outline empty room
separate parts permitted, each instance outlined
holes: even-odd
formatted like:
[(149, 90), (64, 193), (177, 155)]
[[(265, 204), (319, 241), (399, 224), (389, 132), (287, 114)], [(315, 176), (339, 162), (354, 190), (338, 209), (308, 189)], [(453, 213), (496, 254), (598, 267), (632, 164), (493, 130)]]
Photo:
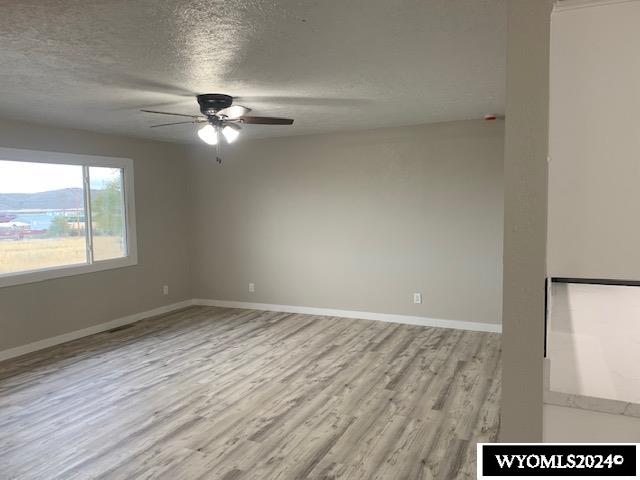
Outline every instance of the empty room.
[[(476, 478), (476, 444), (526, 440), (537, 433), (527, 422), (541, 421), (542, 400), (520, 384), (526, 375), (541, 395), (544, 258), (533, 244), (545, 238), (544, 228), (531, 235), (536, 194), (510, 163), (531, 157), (545, 165), (546, 123), (545, 84), (530, 79), (546, 74), (550, 2), (464, 1), (342, 2), (42, 1), (4, 1), (0, 18), (0, 474), (1, 479), (387, 479)], [(523, 258), (541, 262), (542, 269), (520, 272)], [(514, 324), (502, 336), (503, 309)], [(531, 376), (521, 373), (532, 356), (537, 363)]]

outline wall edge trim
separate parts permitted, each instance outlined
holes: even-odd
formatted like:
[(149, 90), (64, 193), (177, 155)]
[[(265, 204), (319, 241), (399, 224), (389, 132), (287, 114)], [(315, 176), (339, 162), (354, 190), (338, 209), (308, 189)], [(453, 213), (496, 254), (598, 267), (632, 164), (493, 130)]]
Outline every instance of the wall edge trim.
[(85, 328), (0, 351), (0, 361), (7, 360), (85, 337), (155, 316), (161, 315), (192, 306), (209, 306), (283, 312), (369, 320), (432, 327), (496, 333), (502, 333), (502, 324), (485, 323), (443, 319), (417, 316), (324, 308), (247, 302), (206, 299), (189, 299), (183, 301), (122, 317)]
[(44, 349), (78, 339), (99, 333), (148, 318), (168, 313), (177, 310), (188, 307), (193, 305), (193, 299), (183, 301), (140, 312), (78, 330), (47, 338), (19, 346), (0, 351), (0, 361), (6, 360)]
[(439, 319), (426, 317), (350, 310), (346, 310), (301, 306), (259, 303), (210, 299), (194, 299), (192, 304), (196, 305), (259, 310), (318, 315), (347, 318), (362, 319), (422, 326), (454, 329), (476, 331), (498, 333), (502, 332), (501, 324), (474, 322), (457, 320)]
[(639, 0), (566, 0), (556, 1), (554, 5), (553, 12), (560, 12), (564, 11), (577, 9), (581, 8), (598, 7), (609, 5), (628, 3), (632, 3)]

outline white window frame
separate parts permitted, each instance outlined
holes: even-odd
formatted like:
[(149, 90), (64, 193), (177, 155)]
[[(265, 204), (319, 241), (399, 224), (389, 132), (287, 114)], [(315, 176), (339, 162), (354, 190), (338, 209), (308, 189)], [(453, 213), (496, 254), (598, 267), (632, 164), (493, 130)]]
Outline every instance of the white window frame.
[(86, 220), (90, 219), (90, 189), (88, 185), (88, 167), (105, 167), (118, 168), (123, 170), (125, 218), (125, 230), (127, 255), (121, 258), (94, 261), (92, 257), (90, 223), (86, 221), (86, 226), (87, 263), (79, 264), (0, 274), (0, 288), (17, 285), (38, 282), (53, 279), (137, 265), (137, 242), (135, 212), (134, 173), (133, 161), (127, 158), (111, 157), (7, 148), (0, 148), (0, 160), (16, 161), (20, 162), (77, 165), (83, 166), (84, 187), (85, 207)]

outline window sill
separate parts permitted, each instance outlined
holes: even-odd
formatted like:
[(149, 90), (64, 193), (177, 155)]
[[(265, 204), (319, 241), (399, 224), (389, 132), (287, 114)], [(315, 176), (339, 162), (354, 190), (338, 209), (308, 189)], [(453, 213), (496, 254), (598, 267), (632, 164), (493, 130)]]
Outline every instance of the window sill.
[(85, 274), (137, 265), (137, 258), (131, 254), (130, 256), (116, 259), (97, 261), (92, 264), (80, 264), (42, 269), (15, 273), (0, 274), (0, 288), (33, 283), (60, 278)]

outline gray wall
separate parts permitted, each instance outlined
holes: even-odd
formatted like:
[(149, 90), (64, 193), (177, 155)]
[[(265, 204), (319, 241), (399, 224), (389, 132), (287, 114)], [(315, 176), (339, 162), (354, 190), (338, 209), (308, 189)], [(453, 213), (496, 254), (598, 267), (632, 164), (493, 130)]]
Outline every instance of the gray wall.
[[(130, 267), (16, 286), (0, 288), (0, 350), (22, 345), (186, 299), (191, 297), (188, 253), (183, 226), (187, 223), (188, 213), (187, 173), (182, 146), (151, 142), (97, 134), (74, 130), (45, 127), (2, 121), (0, 125), (0, 146), (72, 153), (127, 157), (134, 160), (138, 254), (139, 265)], [(164, 284), (170, 285), (170, 295), (164, 296), (161, 290)]]
[[(212, 149), (198, 148), (191, 163), (191, 185), (194, 204), (193, 247), (194, 294), (199, 298), (295, 305), (414, 315), (457, 320), (497, 323), (501, 322), (503, 189), (503, 122), (467, 121), (337, 134), (241, 141), (225, 150), (223, 166), (214, 163)], [(412, 304), (412, 292), (423, 292), (423, 305)], [(248, 293), (248, 282), (255, 282), (256, 293)]]
[[(227, 148), (222, 167), (213, 162), (212, 150), (4, 121), (0, 123), (0, 143), (3, 147), (127, 157), (134, 159), (139, 265), (0, 289), (0, 351), (194, 297), (298, 305), (415, 315), (458, 320), (499, 323), (501, 298), (503, 124), (472, 121), (339, 134), (246, 141)], [(423, 292), (424, 304), (413, 305), (412, 292)], [(247, 283), (256, 283), (256, 293), (248, 294)], [(163, 284), (170, 285), (170, 295), (162, 295)]]
[(640, 38), (640, 2), (603, 4), (594, 4), (587, 8), (560, 8), (553, 17), (551, 56), (551, 85), (549, 199), (548, 264), (549, 276), (640, 280), (640, 223), (637, 218), (640, 201), (640, 179), (638, 110), (640, 103), (637, 91), (640, 74), (640, 58), (636, 52)]
[(508, 7), (507, 93), (504, 178), (505, 188), (503, 337), (503, 372), (501, 414), (501, 440), (508, 442), (538, 442), (542, 440), (542, 379), (546, 244), (548, 125), (549, 99), (549, 44), (551, 0), (509, 0)]

